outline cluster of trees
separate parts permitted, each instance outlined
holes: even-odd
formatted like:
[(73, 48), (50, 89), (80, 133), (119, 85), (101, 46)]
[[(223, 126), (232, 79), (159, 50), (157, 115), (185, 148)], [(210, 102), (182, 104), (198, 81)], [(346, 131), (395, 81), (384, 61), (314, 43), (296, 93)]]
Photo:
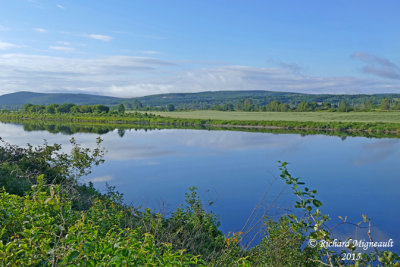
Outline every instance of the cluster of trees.
[(229, 103), (222, 105), (217, 105), (213, 107), (214, 110), (227, 111), (245, 111), (250, 112), (254, 111), (281, 112), (296, 111), (300, 112), (311, 111), (331, 109), (331, 104), (319, 106), (316, 102), (311, 103), (305, 102), (301, 102), (297, 105), (290, 105), (287, 103), (282, 103), (276, 100), (270, 102), (266, 105), (261, 105), (254, 103), (252, 99), (246, 99), (244, 100), (239, 100), (238, 104), (235, 107), (233, 104)]
[(126, 109), (138, 111), (175, 111), (175, 105), (170, 103), (169, 103), (164, 106), (147, 106), (142, 104), (139, 100), (136, 100), (132, 103), (127, 102), (123, 102), (122, 104)]
[(153, 110), (160, 111), (175, 111), (175, 105), (171, 104), (168, 104), (164, 107), (144, 107), (140, 102), (136, 100), (134, 104), (126, 103), (122, 103), (116, 106), (111, 107), (111, 108), (105, 105), (76, 105), (71, 103), (59, 104), (51, 104), (46, 106), (44, 105), (24, 104), (22, 109), (24, 112), (37, 113), (57, 114), (70, 113), (82, 113), (91, 114), (89, 113), (98, 114), (118, 113), (120, 114), (125, 113), (126, 110), (147, 111)]
[(249, 111), (247, 112), (256, 111), (279, 112), (284, 112), (295, 111), (299, 112), (318, 111), (347, 112), (351, 111), (355, 111), (392, 110), (400, 110), (400, 100), (383, 99), (380, 104), (375, 104), (370, 101), (365, 101), (364, 103), (356, 105), (347, 103), (346, 101), (342, 101), (339, 103), (334, 104), (325, 102), (311, 102), (311, 103), (303, 101), (297, 104), (293, 104), (283, 103), (277, 100), (272, 101), (265, 105), (261, 105), (254, 103), (252, 99), (247, 99), (243, 100), (239, 100), (237, 105), (235, 107), (232, 103), (228, 103), (219, 105), (215, 105), (212, 109), (222, 111)]
[(115, 106), (110, 107), (105, 105), (76, 105), (71, 103), (59, 104), (42, 105), (26, 104), (23, 105), (22, 109), (24, 112), (39, 113), (55, 114), (70, 113), (90, 113), (97, 114), (120, 113), (125, 113), (126, 110), (147, 111), (153, 110), (162, 111), (174, 111), (176, 106), (172, 104), (168, 104), (164, 107), (149, 107), (143, 106), (140, 101), (136, 100), (133, 104), (126, 102), (120, 104)]
[[(23, 104), (23, 111), (27, 112), (40, 113), (56, 114), (67, 113), (89, 113), (102, 114), (106, 114), (110, 112), (110, 107), (103, 105), (77, 105), (70, 103), (63, 104), (52, 104), (45, 106), (45, 105)], [(125, 113), (125, 106), (122, 104), (118, 104), (113, 110), (119, 113)]]

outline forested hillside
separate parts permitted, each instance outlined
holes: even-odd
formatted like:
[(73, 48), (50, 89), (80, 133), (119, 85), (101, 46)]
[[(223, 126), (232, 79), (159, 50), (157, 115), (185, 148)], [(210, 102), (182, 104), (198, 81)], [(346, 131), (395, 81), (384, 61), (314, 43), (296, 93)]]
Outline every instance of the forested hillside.
[(56, 93), (45, 93), (23, 92), (15, 92), (17, 93), (6, 94), (0, 96), (0, 108), (7, 109), (20, 109), (23, 105), (28, 103), (33, 104), (39, 105), (60, 104), (68, 103), (92, 105), (95, 104), (101, 104), (114, 105), (120, 103), (123, 99), (112, 97), (95, 95), (85, 94)]
[(5, 109), (20, 109), (23, 105), (28, 103), (39, 105), (59, 104), (72, 103), (78, 105), (97, 105), (99, 104), (113, 106), (122, 103), (128, 108), (139, 109), (147, 108), (150, 109), (165, 108), (168, 104), (173, 105), (177, 109), (228, 109), (239, 106), (239, 111), (241, 105), (249, 104), (261, 107), (275, 101), (286, 104), (290, 107), (298, 106), (301, 102), (317, 105), (325, 104), (338, 107), (342, 102), (346, 102), (349, 106), (372, 105), (380, 104), (384, 99), (388, 99), (394, 103), (396, 100), (400, 99), (400, 94), (348, 95), (318, 94), (307, 94), (284, 92), (261, 91), (256, 90), (254, 91), (224, 91), (189, 93), (175, 93), (152, 95), (133, 98), (119, 98), (106, 96), (83, 94), (57, 93), (44, 93), (22, 92), (7, 94), (0, 96), (0, 108)]

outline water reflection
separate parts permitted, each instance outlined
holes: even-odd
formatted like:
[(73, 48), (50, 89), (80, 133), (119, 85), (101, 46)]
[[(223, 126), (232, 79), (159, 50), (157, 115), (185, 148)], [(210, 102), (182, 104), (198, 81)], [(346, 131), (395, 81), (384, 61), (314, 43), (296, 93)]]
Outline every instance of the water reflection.
[(118, 135), (122, 138), (125, 134), (125, 130), (142, 130), (146, 131), (150, 130), (171, 129), (192, 129), (215, 130), (223, 130), (249, 132), (257, 132), (281, 134), (284, 133), (295, 133), (302, 136), (313, 135), (321, 135), (336, 136), (340, 137), (342, 141), (345, 141), (348, 136), (360, 136), (374, 138), (400, 138), (399, 134), (395, 133), (372, 132), (364, 131), (327, 130), (322, 129), (318, 130), (290, 129), (283, 129), (255, 127), (225, 126), (214, 127), (214, 126), (207, 127), (203, 126), (179, 126), (167, 125), (147, 124), (141, 125), (135, 124), (129, 125), (131, 124), (91, 123), (74, 123), (47, 121), (36, 121), (14, 120), (9, 121), (4, 119), (1, 119), (0, 123), (6, 123), (23, 125), (25, 131), (47, 131), (51, 133), (61, 133), (67, 135), (71, 135), (77, 133), (95, 133), (100, 135), (117, 130)]
[(388, 139), (386, 140), (376, 140), (372, 143), (370, 143), (363, 145), (362, 149), (365, 153), (359, 158), (353, 161), (353, 164), (358, 165), (365, 165), (372, 164), (375, 162), (384, 160), (389, 157), (393, 156), (398, 151), (398, 147), (400, 140), (398, 139)]

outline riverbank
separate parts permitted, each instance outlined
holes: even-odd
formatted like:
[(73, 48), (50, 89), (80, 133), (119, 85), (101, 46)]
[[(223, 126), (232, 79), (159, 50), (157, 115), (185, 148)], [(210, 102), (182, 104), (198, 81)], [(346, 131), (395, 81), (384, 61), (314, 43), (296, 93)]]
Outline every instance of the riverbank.
[(159, 112), (149, 113), (139, 112), (120, 114), (45, 114), (17, 112), (4, 112), (0, 113), (0, 121), (21, 123), (28, 122), (70, 123), (111, 125), (131, 127), (166, 128), (182, 128), (231, 129), (251, 131), (253, 130), (262, 131), (270, 131), (281, 130), (300, 133), (304, 132), (329, 133), (335, 135), (368, 136), (375, 137), (400, 137), (400, 112), (364, 112), (342, 113), (314, 112), (295, 113), (262, 112), (227, 112), (205, 111), (197, 111), (193, 112)]
[(387, 123), (400, 123), (400, 111), (382, 111), (360, 112), (312, 112), (243, 112), (233, 111), (229, 112), (225, 111), (201, 110), (197, 110), (195, 111), (187, 111), (183, 112), (179, 111), (169, 112), (151, 112), (151, 113), (165, 117), (191, 119), (229, 120), (250, 121), (291, 121), (304, 122), (308, 121), (317, 122), (355, 122), (374, 123), (378, 122)]

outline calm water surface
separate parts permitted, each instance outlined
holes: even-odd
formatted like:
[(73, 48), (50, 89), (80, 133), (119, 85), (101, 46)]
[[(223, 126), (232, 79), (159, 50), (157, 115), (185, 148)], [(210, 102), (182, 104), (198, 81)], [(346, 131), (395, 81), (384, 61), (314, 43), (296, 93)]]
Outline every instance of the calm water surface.
[[(289, 170), (293, 176), (301, 177), (308, 187), (318, 190), (318, 198), (324, 203), (322, 210), (333, 218), (332, 226), (338, 222), (337, 216), (348, 216), (348, 220), (354, 222), (361, 221), (363, 213), (372, 219), (374, 241), (385, 241), (391, 238), (395, 241), (395, 251), (400, 251), (400, 139), (372, 139), (357, 137), (342, 138), (318, 135), (304, 136), (297, 134), (279, 134), (221, 131), (187, 130), (155, 130), (151, 131), (137, 130), (126, 131), (122, 138), (116, 131), (102, 135), (107, 152), (104, 164), (94, 169), (92, 174), (85, 180), (94, 182), (96, 187), (104, 191), (106, 182), (115, 186), (117, 190), (124, 193), (125, 202), (152, 208), (167, 214), (173, 212), (179, 204), (184, 203), (184, 195), (190, 186), (198, 186), (201, 199), (215, 202), (209, 209), (219, 215), (223, 232), (240, 231), (253, 209), (262, 201), (257, 214), (267, 211), (269, 216), (276, 216), (292, 208), (294, 199), (289, 190), (279, 178), (278, 160), (289, 162)], [(64, 144), (67, 151), (70, 147), (68, 141), (71, 136), (43, 131), (26, 132), (21, 125), (5, 124), (0, 123), (0, 136), (10, 144), (23, 145), (29, 142), (34, 145), (43, 144), (43, 138), (50, 143)], [(79, 133), (73, 135), (81, 145), (93, 147), (97, 134)], [(336, 228), (337, 238), (350, 235), (354, 238), (354, 227), (344, 226)]]

